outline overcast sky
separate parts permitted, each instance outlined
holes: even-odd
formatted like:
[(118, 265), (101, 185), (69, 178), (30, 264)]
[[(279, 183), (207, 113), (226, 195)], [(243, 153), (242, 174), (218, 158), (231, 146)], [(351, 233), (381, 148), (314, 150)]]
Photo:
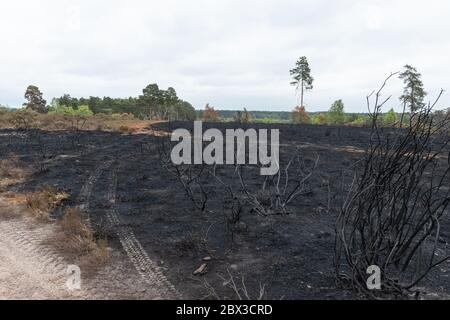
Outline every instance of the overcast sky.
[[(220, 109), (235, 109), (246, 107), (251, 110), (291, 110), (299, 100), (290, 84), (289, 71), (299, 56), (307, 55), (315, 79), (314, 90), (306, 95), (305, 102), (309, 111), (327, 110), (334, 100), (343, 98), (347, 111), (365, 111), (365, 96), (378, 86), (390, 72), (401, 70), (405, 63), (413, 64), (421, 73), (431, 100), (441, 87), (450, 90), (450, 1), (399, 1), (237, 0), (166, 0), (162, 1), (134, 0), (17, 0), (11, 1), (1, 0), (0, 5), (0, 104), (22, 105), (25, 88), (30, 84), (38, 85), (47, 99), (67, 93), (77, 97), (90, 95), (118, 97), (137, 96), (148, 83), (157, 83), (164, 88), (172, 85), (182, 98), (201, 109), (207, 102)], [(394, 98), (389, 106), (398, 108), (402, 82), (395, 78), (386, 90), (386, 94), (393, 94)], [(450, 91), (441, 99), (441, 107), (450, 107)]]

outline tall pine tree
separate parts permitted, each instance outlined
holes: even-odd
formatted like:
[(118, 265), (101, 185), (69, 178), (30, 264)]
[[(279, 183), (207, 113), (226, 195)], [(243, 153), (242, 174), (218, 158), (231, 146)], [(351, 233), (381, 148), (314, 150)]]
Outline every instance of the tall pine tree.
[(404, 70), (399, 77), (403, 80), (405, 85), (404, 90), (404, 94), (399, 98), (410, 110), (412, 114), (419, 109), (424, 106), (424, 99), (427, 93), (425, 92), (421, 78), (421, 74), (417, 70), (417, 69), (409, 65), (405, 65)]
[(301, 102), (300, 107), (304, 107), (304, 93), (309, 90), (313, 89), (313, 85), (314, 79), (311, 75), (311, 70), (308, 63), (307, 58), (303, 56), (299, 58), (294, 69), (290, 70), (290, 73), (293, 79), (291, 85), (295, 86), (297, 90), (299, 90), (301, 94)]

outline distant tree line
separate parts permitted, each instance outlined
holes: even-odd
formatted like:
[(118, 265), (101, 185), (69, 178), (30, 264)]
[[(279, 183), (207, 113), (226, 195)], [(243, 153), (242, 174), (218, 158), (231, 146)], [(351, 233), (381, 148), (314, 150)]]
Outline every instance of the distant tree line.
[(79, 114), (85, 115), (96, 114), (108, 114), (127, 113), (141, 119), (176, 120), (195, 120), (197, 115), (193, 106), (189, 103), (179, 98), (174, 88), (169, 88), (166, 90), (160, 89), (157, 84), (151, 84), (143, 89), (142, 95), (137, 97), (121, 98), (101, 97), (78, 98), (72, 97), (68, 94), (53, 99), (50, 105), (46, 105), (46, 101), (42, 98), (43, 94), (38, 87), (32, 85), (27, 88), (25, 95), (27, 101), (24, 105), (25, 108), (40, 113)]
[[(207, 122), (226, 122), (249, 123), (266, 123), (268, 124), (285, 123), (323, 125), (370, 126), (371, 120), (369, 113), (349, 113), (345, 112), (345, 107), (342, 100), (336, 100), (327, 112), (307, 112), (305, 108), (298, 106), (292, 112), (248, 111), (244, 108), (242, 111), (226, 110), (216, 110), (208, 104), (206, 109), (197, 111), (197, 118)], [(380, 120), (380, 125), (392, 125), (401, 120), (401, 113), (395, 112), (392, 108), (383, 114)], [(405, 124), (410, 118), (406, 115), (403, 120)], [(446, 111), (437, 111), (436, 114), (446, 114)]]
[(14, 111), (15, 110), (6, 106), (0, 105), (0, 114)]
[[(137, 97), (120, 98), (102, 97), (76, 98), (66, 94), (58, 98), (54, 98), (48, 106), (38, 86), (30, 85), (26, 90), (24, 108), (40, 113), (47, 113), (67, 115), (79, 115), (88, 116), (98, 114), (130, 114), (140, 119), (175, 120), (187, 120), (192, 121), (198, 119), (209, 122), (228, 121), (243, 123), (259, 122), (264, 123), (299, 123), (321, 125), (344, 125), (361, 126), (370, 125), (371, 119), (369, 114), (359, 113), (346, 113), (343, 100), (336, 100), (327, 112), (308, 113), (304, 104), (304, 96), (306, 92), (313, 89), (314, 79), (311, 75), (311, 69), (306, 57), (300, 57), (290, 72), (292, 79), (291, 85), (295, 86), (297, 92), (300, 92), (300, 104), (291, 112), (263, 111), (249, 111), (245, 108), (241, 111), (219, 110), (207, 104), (204, 110), (196, 111), (190, 103), (179, 98), (174, 88), (162, 89), (156, 84), (150, 84), (142, 90), (142, 94)], [(424, 100), (427, 94), (424, 89), (420, 74), (417, 69), (409, 65), (405, 65), (403, 72), (399, 73), (399, 77), (404, 83), (404, 91), (400, 99), (403, 105), (403, 112), (397, 113), (392, 109), (385, 113), (380, 121), (382, 125), (393, 125), (407, 123), (414, 112), (424, 106)], [(437, 111), (435, 117), (442, 117), (448, 114), (448, 111)], [(0, 106), (0, 113), (10, 112), (10, 108)]]
[[(270, 119), (276, 122), (291, 122), (291, 112), (283, 111), (247, 111), (251, 117), (251, 121), (258, 122), (263, 122)], [(242, 111), (228, 110), (217, 110), (219, 117), (222, 121), (232, 121), (238, 119), (243, 114), (246, 118), (245, 111), (244, 107)], [(203, 119), (204, 110), (198, 110), (197, 115), (199, 119)]]

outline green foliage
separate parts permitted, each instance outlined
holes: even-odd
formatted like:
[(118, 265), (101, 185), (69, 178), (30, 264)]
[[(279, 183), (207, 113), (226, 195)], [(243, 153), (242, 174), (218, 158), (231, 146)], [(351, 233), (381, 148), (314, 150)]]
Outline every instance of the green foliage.
[[(291, 112), (275, 111), (249, 111), (252, 118), (253, 122), (263, 122), (267, 121), (272, 120), (276, 123), (287, 123), (291, 121)], [(237, 111), (229, 110), (218, 110), (221, 119), (233, 121)], [(203, 110), (200, 110), (196, 112), (198, 117), (198, 118), (202, 118), (203, 114)]]
[(71, 106), (67, 106), (59, 104), (59, 102), (53, 103), (52, 101), (52, 105), (49, 112), (51, 114), (61, 115), (72, 116), (93, 116), (94, 114), (87, 105), (82, 105), (75, 109)]
[(304, 92), (313, 89), (313, 85), (314, 79), (311, 75), (311, 70), (307, 59), (304, 55), (297, 60), (296, 65), (294, 69), (290, 70), (290, 74), (293, 80), (292, 79), (291, 85), (295, 86), (297, 90), (301, 91), (301, 105), (299, 106), (304, 106)]
[(0, 105), (0, 114), (4, 114), (14, 112), (15, 110), (10, 108), (6, 106)]
[(304, 57), (301, 57), (297, 60), (296, 65), (294, 69), (290, 70), (290, 73), (293, 79), (294, 80), (290, 83), (294, 86), (298, 89), (301, 89), (302, 87), (306, 90), (310, 90), (313, 89), (313, 83), (314, 79), (311, 75), (311, 70), (308, 63), (307, 58), (303, 56)]
[(401, 73), (399, 77), (403, 80), (405, 85), (404, 90), (404, 94), (399, 99), (409, 108), (412, 113), (424, 106), (423, 102), (426, 95), (427, 94), (424, 89), (423, 84), (421, 80), (421, 74), (417, 70), (417, 69), (409, 65), (405, 65), (405, 69), (403, 73)]
[(367, 115), (359, 115), (349, 123), (350, 125), (355, 126), (359, 126), (357, 127), (364, 126), (368, 125), (370, 121), (370, 117)]
[(176, 119), (179, 120), (184, 120), (193, 121), (197, 119), (197, 116), (195, 108), (188, 102), (181, 100), (179, 100), (175, 105)]
[(338, 100), (333, 103), (333, 104), (330, 109), (327, 116), (329, 124), (341, 125), (345, 123), (346, 117), (344, 110), (344, 105), (342, 101), (343, 100)]
[(143, 106), (145, 109), (144, 113), (147, 118), (158, 118), (160, 119), (164, 117), (164, 114), (160, 114), (167, 110), (163, 106), (169, 103), (166, 100), (166, 95), (168, 98), (169, 94), (159, 88), (157, 84), (151, 84), (143, 89), (143, 94), (139, 98), (139, 104)]
[(66, 109), (65, 105), (63, 105), (61, 104), (59, 99), (55, 98), (53, 98), (48, 110), (49, 113), (52, 114), (64, 114)]
[(80, 103), (77, 98), (72, 98), (69, 94), (65, 94), (61, 97), (56, 99), (54, 98), (52, 101), (51, 106), (53, 106), (56, 102), (56, 104), (61, 105), (68, 107), (70, 107), (73, 109), (77, 109), (80, 104)]
[(143, 93), (138, 100), (138, 105), (143, 106), (144, 110), (144, 117), (153, 119), (174, 120), (195, 120), (196, 117), (194, 108), (188, 103), (179, 99), (174, 88), (170, 87), (166, 90), (161, 90), (157, 84), (151, 84), (143, 89)]
[(382, 119), (383, 125), (393, 126), (397, 121), (397, 115), (392, 107), (386, 114), (384, 114)]
[(290, 122), (290, 121), (277, 118), (258, 118), (253, 120), (254, 123), (271, 124), (286, 124)]
[(94, 114), (90, 109), (88, 105), (80, 105), (77, 110), (73, 110), (75, 111), (75, 115), (86, 116), (93, 116)]
[(28, 109), (40, 113), (45, 113), (48, 111), (46, 107), (46, 100), (43, 99), (43, 95), (42, 93), (37, 86), (31, 85), (26, 89), (25, 96), (25, 98), (28, 102), (23, 105)]
[(311, 119), (311, 123), (315, 125), (323, 125), (327, 123), (327, 118), (325, 114), (323, 113), (317, 113), (319, 114), (314, 114)]
[[(133, 114), (136, 118), (145, 119), (172, 120), (195, 120), (197, 116), (195, 110), (191, 104), (178, 98), (174, 88), (169, 88), (166, 90), (161, 90), (157, 84), (151, 84), (144, 88), (142, 93), (139, 97), (119, 98), (115, 98), (105, 97), (101, 98), (92, 96), (88, 98), (73, 98), (68, 93), (56, 99), (56, 102), (52, 102), (51, 106), (51, 110), (56, 110), (56, 103), (76, 111), (82, 106), (88, 106), (93, 114)], [(71, 113), (70, 109), (64, 111)]]

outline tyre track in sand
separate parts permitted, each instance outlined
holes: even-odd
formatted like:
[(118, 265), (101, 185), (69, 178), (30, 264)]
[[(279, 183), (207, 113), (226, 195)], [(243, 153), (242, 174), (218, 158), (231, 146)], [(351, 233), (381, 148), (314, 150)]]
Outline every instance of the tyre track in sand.
[(108, 161), (97, 167), (94, 171), (89, 177), (81, 189), (79, 194), (77, 198), (77, 207), (88, 214), (90, 209), (90, 202), (92, 191), (95, 185), (103, 172), (111, 166), (112, 161)]
[[(55, 229), (54, 225), (38, 225), (31, 219), (27, 218), (0, 220), (0, 299), (84, 299), (88, 297), (86, 291), (70, 291), (66, 285), (68, 263), (50, 246), (44, 244), (54, 235)], [(1, 211), (10, 213), (19, 209), (14, 206), (9, 206), (4, 199), (0, 198), (3, 204)], [(31, 230), (30, 226), (34, 226)]]
[[(1, 280), (0, 289), (0, 299), (69, 299), (78, 298), (85, 299), (96, 295), (94, 287), (89, 289), (89, 295), (85, 290), (69, 291), (66, 284), (67, 278), (67, 269), (70, 264), (50, 245), (46, 245), (57, 231), (54, 224), (38, 224), (32, 219), (21, 216), (20, 211), (26, 208), (7, 204), (8, 200), (0, 197), (1, 208), (0, 213), (14, 213), (17, 218), (0, 220), (0, 257), (3, 263), (0, 267)], [(77, 207), (88, 212), (92, 190), (102, 172), (113, 162), (106, 162), (94, 170), (84, 184), (77, 199)], [(18, 278), (21, 282), (16, 282), (14, 278)]]

